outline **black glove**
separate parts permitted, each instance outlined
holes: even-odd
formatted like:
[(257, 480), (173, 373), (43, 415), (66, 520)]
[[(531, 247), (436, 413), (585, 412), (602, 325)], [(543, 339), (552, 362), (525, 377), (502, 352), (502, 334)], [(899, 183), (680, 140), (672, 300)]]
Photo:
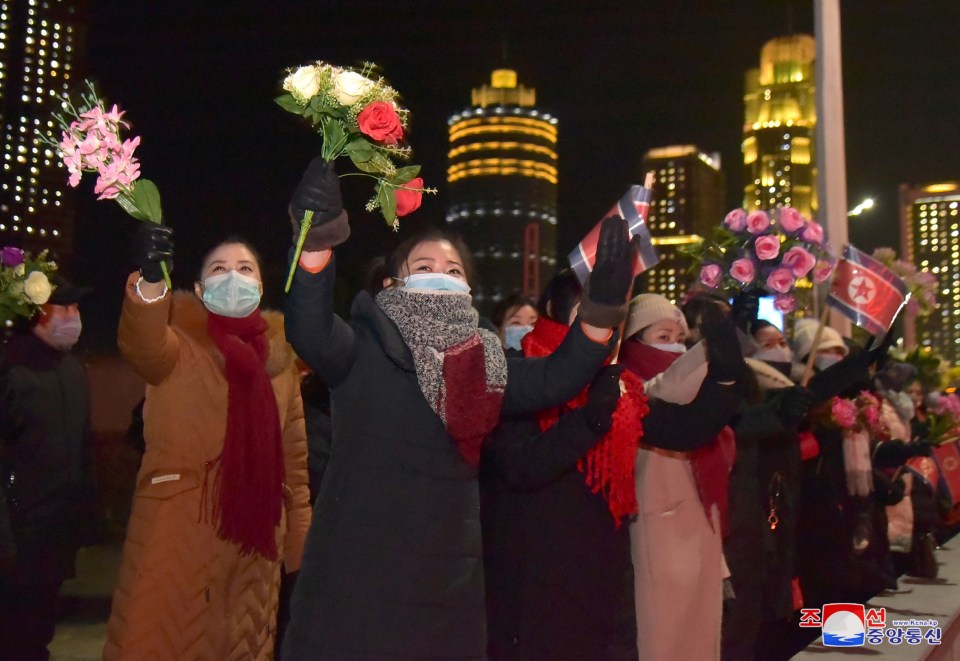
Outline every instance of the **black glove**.
[(872, 462), (875, 468), (886, 469), (895, 469), (905, 464), (910, 458), (914, 456), (914, 448), (908, 444), (895, 438), (894, 440), (884, 441), (877, 444), (873, 451)]
[(343, 208), (339, 179), (332, 163), (319, 156), (311, 161), (293, 195), (289, 206), (293, 233), (293, 242), (296, 243), (300, 232), (300, 224), (307, 210), (312, 210), (311, 226), (304, 245), (304, 250), (322, 250), (342, 243), (349, 237), (350, 229)]
[(755, 290), (740, 292), (734, 299), (732, 303), (732, 313), (734, 322), (737, 328), (738, 328), (749, 335), (751, 326), (757, 319), (759, 308), (759, 300), (760, 296), (759, 292)]
[(162, 262), (166, 261), (169, 272), (173, 269), (172, 259), (174, 246), (172, 240), (173, 229), (169, 226), (147, 222), (141, 222), (134, 237), (132, 247), (133, 258), (138, 267), (144, 280), (151, 283), (156, 283), (163, 280)]
[(795, 386), (779, 391), (778, 396), (777, 410), (784, 426), (788, 429), (796, 429), (805, 418), (810, 408), (813, 396), (809, 389), (799, 386)]
[(612, 427), (612, 416), (621, 395), (620, 384), (620, 377), (624, 369), (623, 365), (618, 364), (604, 367), (595, 377), (588, 391), (588, 401), (582, 408), (585, 421), (592, 430), (598, 433), (605, 434)]
[(710, 302), (702, 308), (699, 324), (700, 333), (706, 342), (708, 359), (708, 376), (715, 381), (725, 382), (738, 380), (746, 367), (742, 357), (736, 329), (732, 321), (717, 304)]
[(634, 247), (631, 243), (626, 221), (618, 216), (609, 216), (602, 221), (597, 247), (595, 266), (586, 281), (580, 307), (580, 317), (587, 323), (594, 326), (610, 328), (615, 327), (625, 320), (628, 309), (627, 299), (633, 282)]

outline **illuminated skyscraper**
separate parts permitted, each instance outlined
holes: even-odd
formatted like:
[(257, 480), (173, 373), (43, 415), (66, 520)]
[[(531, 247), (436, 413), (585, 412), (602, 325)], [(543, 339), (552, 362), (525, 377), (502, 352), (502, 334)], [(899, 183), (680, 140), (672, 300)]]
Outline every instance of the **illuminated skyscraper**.
[[(900, 204), (901, 254), (920, 268), (928, 271), (936, 277), (938, 282), (937, 307), (928, 317), (916, 321), (916, 341), (918, 345), (931, 347), (953, 364), (960, 362), (960, 182), (945, 182), (918, 186), (900, 185)], [(914, 339), (908, 324), (905, 340), (910, 344)]]
[(650, 149), (643, 158), (643, 172), (655, 172), (655, 188), (648, 223), (661, 262), (640, 277), (640, 289), (645, 292), (658, 293), (675, 302), (681, 299), (693, 277), (686, 272), (690, 261), (677, 251), (682, 246), (697, 242), (722, 221), (725, 213), (725, 181), (720, 166), (719, 154), (708, 155), (691, 144)]
[(449, 201), (446, 218), (451, 227), (462, 235), (475, 253), (480, 281), (473, 284), (474, 300), (481, 310), (488, 311), (498, 301), (518, 290), (535, 297), (556, 266), (557, 180), (557, 119), (536, 109), (535, 90), (518, 84), (516, 71), (500, 68), (493, 72), (490, 84), (472, 90), (472, 107), (449, 118), (450, 149), (447, 176)]
[(745, 118), (742, 148), (745, 168), (744, 207), (749, 210), (792, 206), (809, 218), (817, 212), (816, 185), (816, 171), (814, 155), (816, 116), (814, 71), (815, 41), (810, 35), (793, 35), (774, 39), (766, 43), (761, 52), (760, 68), (749, 70), (745, 78)]
[(36, 252), (48, 247), (61, 262), (68, 261), (72, 248), (75, 209), (68, 194), (66, 171), (59, 167), (56, 152), (38, 141), (38, 136), (53, 131), (52, 113), (60, 110), (59, 97), (76, 86), (75, 71), (82, 46), (83, 32), (81, 21), (85, 0), (0, 0), (0, 126), (2, 130), (2, 183), (0, 187), (0, 244), (11, 244)]

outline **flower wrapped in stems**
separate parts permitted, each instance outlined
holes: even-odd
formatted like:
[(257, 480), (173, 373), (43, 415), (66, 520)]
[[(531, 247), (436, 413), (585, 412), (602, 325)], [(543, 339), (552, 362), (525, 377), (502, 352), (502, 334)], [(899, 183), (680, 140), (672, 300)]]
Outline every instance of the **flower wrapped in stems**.
[(48, 258), (48, 254), (45, 250), (35, 257), (14, 246), (7, 246), (0, 249), (0, 323), (8, 327), (17, 317), (30, 318), (48, 301), (55, 286), (50, 281), (50, 275), (58, 269), (56, 263)]
[(825, 241), (823, 229), (818, 223), (805, 218), (793, 207), (781, 207), (769, 213), (761, 210), (749, 212), (739, 208), (730, 211), (719, 226), (715, 227), (712, 236), (681, 251), (692, 259), (691, 272), (696, 272), (700, 283), (707, 287), (719, 290), (728, 298), (749, 291), (764, 292), (775, 295), (774, 306), (782, 312), (792, 312), (796, 306), (796, 289), (801, 282), (822, 283), (830, 278), (835, 262)]
[[(129, 123), (122, 119), (125, 113), (115, 104), (108, 110), (91, 81), (86, 80), (78, 102), (74, 103), (68, 96), (62, 100), (63, 113), (54, 113), (54, 118), (61, 132), (58, 140), (55, 136), (44, 136), (43, 142), (56, 149), (69, 173), (68, 184), (72, 187), (78, 186), (84, 173), (95, 173), (97, 177), (94, 190), (100, 200), (116, 200), (123, 210), (136, 219), (159, 224), (163, 221), (159, 192), (154, 182), (140, 177), (140, 164), (134, 153), (141, 140), (139, 136), (123, 139), (123, 133), (131, 128)], [(162, 262), (165, 284), (171, 287), (167, 265)]]

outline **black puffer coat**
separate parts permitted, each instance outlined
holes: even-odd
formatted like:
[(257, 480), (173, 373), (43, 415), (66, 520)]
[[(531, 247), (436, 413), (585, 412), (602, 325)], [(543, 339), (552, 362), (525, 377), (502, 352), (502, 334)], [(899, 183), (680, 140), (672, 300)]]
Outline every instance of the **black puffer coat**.
[(91, 538), (99, 527), (99, 511), (89, 436), (89, 392), (85, 371), (79, 360), (70, 354), (55, 350), (31, 333), (17, 336), (8, 344), (0, 374), (0, 532), (0, 554), (16, 553), (17, 561), (10, 578), (20, 584), (57, 583), (73, 575), (75, 551), (85, 539)]
[[(299, 355), (330, 386), (333, 440), (292, 605), (292, 617), (283, 646), (283, 659), (484, 658), (486, 643), (483, 572), (477, 472), (465, 460), (420, 391), (411, 354), (397, 328), (366, 292), (356, 296), (349, 324), (333, 314), (334, 263), (315, 276), (298, 268), (286, 306), (287, 337)], [(586, 385), (610, 349), (587, 339), (576, 324), (565, 345), (551, 358), (532, 360), (508, 359), (508, 380), (504, 401), (504, 413), (538, 410), (570, 400)]]

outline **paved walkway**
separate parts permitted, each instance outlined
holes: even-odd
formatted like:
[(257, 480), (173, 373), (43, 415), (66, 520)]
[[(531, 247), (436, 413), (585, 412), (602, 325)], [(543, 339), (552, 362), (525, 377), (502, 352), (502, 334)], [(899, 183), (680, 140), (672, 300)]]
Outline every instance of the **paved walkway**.
[(66, 582), (61, 591), (65, 599), (66, 611), (58, 624), (54, 639), (48, 647), (52, 661), (100, 661), (106, 637), (106, 622), (109, 616), (110, 602), (115, 585), (120, 558), (120, 545), (83, 547), (77, 555), (77, 577)]
[[(869, 601), (867, 608), (886, 608), (887, 619), (937, 619), (943, 632), (941, 646), (899, 644), (868, 645), (846, 649), (824, 647), (820, 638), (793, 659), (822, 660), (864, 657), (887, 661), (960, 661), (960, 537), (956, 537), (936, 551), (940, 568), (938, 580), (924, 580), (904, 576), (899, 579), (899, 590), (882, 593)], [(82, 548), (78, 555), (77, 578), (65, 583), (63, 589), (67, 610), (58, 625), (55, 637), (49, 647), (52, 661), (100, 661), (106, 634), (106, 625), (120, 557), (119, 545)]]
[[(893, 645), (886, 638), (881, 645), (867, 644), (861, 647), (840, 648), (823, 646), (821, 637), (793, 658), (803, 661), (849, 658), (868, 657), (885, 661), (960, 660), (960, 560), (960, 537), (955, 537), (939, 548), (936, 554), (939, 565), (938, 578), (929, 580), (903, 576), (899, 578), (897, 591), (884, 591), (865, 604), (867, 608), (886, 608), (887, 627), (892, 627), (891, 620), (936, 620), (942, 632), (942, 645), (932, 645), (924, 642), (913, 646), (905, 641)], [(930, 627), (922, 627), (925, 632)]]

